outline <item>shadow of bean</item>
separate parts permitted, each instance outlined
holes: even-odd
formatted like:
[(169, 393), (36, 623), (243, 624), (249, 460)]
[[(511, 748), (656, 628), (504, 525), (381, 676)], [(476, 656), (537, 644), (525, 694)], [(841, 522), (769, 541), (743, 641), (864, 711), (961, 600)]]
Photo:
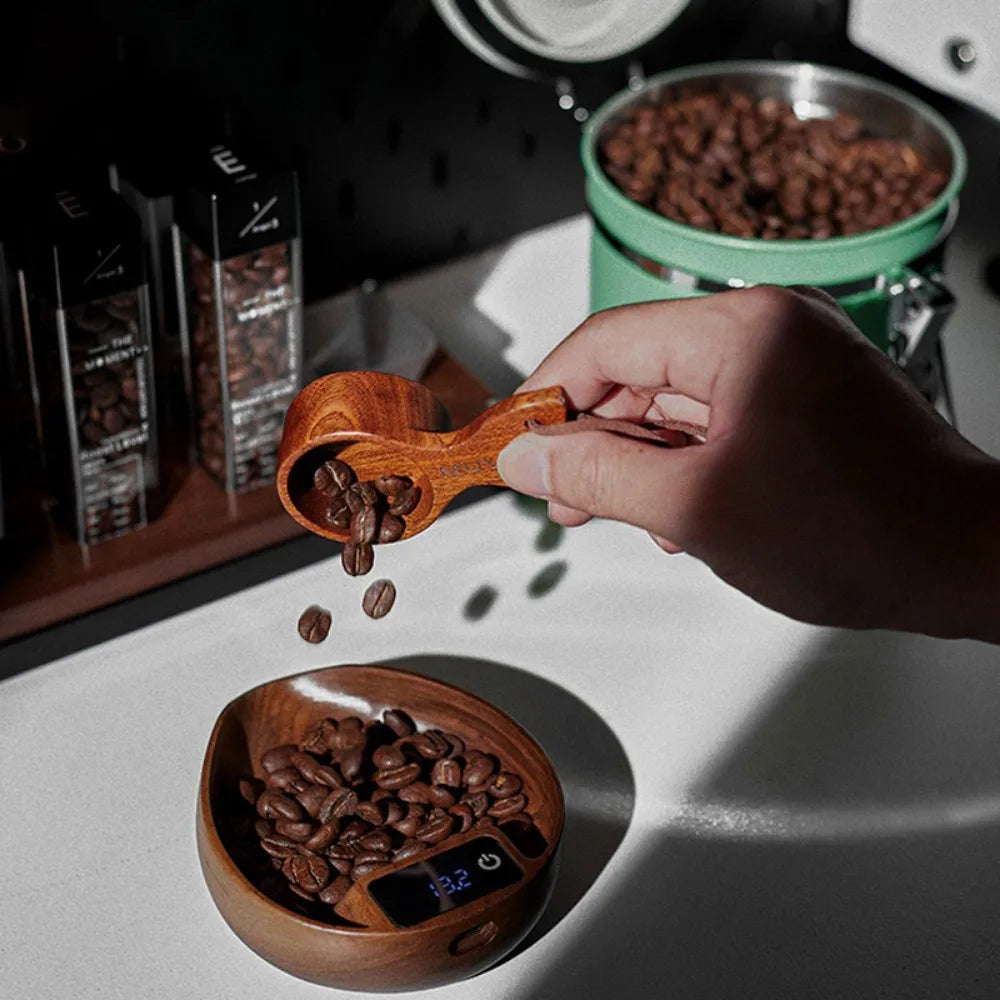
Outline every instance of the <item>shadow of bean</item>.
[(540, 552), (550, 552), (557, 548), (562, 542), (565, 530), (562, 526), (550, 520), (546, 520), (536, 537), (534, 545), (535, 549)]
[(484, 618), (493, 607), (499, 595), (495, 587), (485, 583), (470, 595), (463, 609), (463, 617), (470, 621), (478, 621)]
[(527, 589), (529, 596), (533, 598), (541, 598), (550, 593), (563, 579), (568, 569), (568, 562), (559, 560), (546, 565), (529, 583)]

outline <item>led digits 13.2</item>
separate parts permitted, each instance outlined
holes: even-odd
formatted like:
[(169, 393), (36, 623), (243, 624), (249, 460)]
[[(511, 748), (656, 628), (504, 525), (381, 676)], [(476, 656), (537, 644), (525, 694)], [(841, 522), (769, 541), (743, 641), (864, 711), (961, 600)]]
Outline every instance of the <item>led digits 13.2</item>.
[[(473, 887), (468, 872), (465, 868), (457, 868), (448, 875), (442, 874), (436, 880), (440, 885), (440, 889), (448, 896), (454, 895), (464, 889)], [(440, 898), (440, 892), (433, 879), (428, 885), (434, 896)]]

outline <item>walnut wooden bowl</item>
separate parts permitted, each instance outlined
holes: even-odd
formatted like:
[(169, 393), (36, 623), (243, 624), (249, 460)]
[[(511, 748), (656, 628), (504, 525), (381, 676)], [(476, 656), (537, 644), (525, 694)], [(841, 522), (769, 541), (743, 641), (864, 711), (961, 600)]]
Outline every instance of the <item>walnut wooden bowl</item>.
[[(468, 692), (417, 674), (383, 666), (329, 667), (279, 679), (247, 691), (224, 708), (214, 726), (204, 757), (196, 820), (198, 852), (206, 884), (222, 916), (242, 941), (266, 960), (297, 977), (342, 989), (385, 992), (424, 989), (462, 980), (491, 966), (520, 942), (539, 918), (551, 894), (564, 820), (563, 792), (551, 762), (530, 735), (502, 711)], [(522, 871), (518, 881), (408, 927), (397, 926), (367, 893), (367, 885), (386, 874), (413, 866), (419, 857), (396, 862), (359, 880), (336, 910), (355, 919), (352, 926), (325, 921), (319, 904), (304, 904), (271, 888), (271, 897), (259, 888), (261, 872), (272, 871), (252, 829), (252, 808), (238, 795), (241, 778), (264, 776), (259, 757), (267, 748), (299, 741), (324, 718), (354, 716), (378, 719), (386, 708), (403, 708), (421, 729), (435, 728), (456, 733), (472, 747), (498, 756), (504, 768), (521, 775), (535, 829), (527, 840), (498, 826), (454, 836), (427, 851), (431, 854), (488, 833)]]

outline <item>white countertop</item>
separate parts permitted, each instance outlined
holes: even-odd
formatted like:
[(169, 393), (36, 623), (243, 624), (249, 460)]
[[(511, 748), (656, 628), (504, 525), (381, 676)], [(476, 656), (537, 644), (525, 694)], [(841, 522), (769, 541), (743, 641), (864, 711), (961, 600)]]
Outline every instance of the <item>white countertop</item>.
[[(388, 662), (419, 669), (482, 694), (523, 722), (549, 751), (564, 782), (568, 811), (563, 863), (551, 906), (526, 946), (492, 971), (431, 995), (466, 1000), (597, 997), (993, 997), (1000, 972), (995, 930), (1000, 922), (1000, 648), (887, 633), (854, 633), (806, 627), (756, 606), (687, 556), (665, 557), (642, 533), (610, 522), (554, 533), (537, 506), (500, 493), (449, 515), (427, 533), (378, 552), (375, 573), (395, 580), (400, 597), (388, 618), (370, 622), (359, 609), (366, 580), (345, 577), (336, 557), (0, 683), (0, 802), (0, 996), (5, 1000), (165, 997), (255, 1000), (350, 996), (301, 982), (273, 968), (242, 945), (218, 915), (201, 878), (194, 842), (194, 807), (203, 751), (215, 717), (226, 703), (248, 687), (281, 675), (333, 663)], [(585, 307), (585, 245), (567, 258), (564, 290), (525, 341), (528, 314), (513, 308), (497, 378), (529, 368)], [(502, 331), (499, 301), (541, 273), (519, 267), (491, 271), (496, 302), (479, 287), (479, 310), (454, 271), (453, 291), (466, 312), (449, 337), (476, 318)], [(332, 608), (335, 627), (324, 645), (308, 646), (295, 633), (297, 614), (314, 601)], [(433, 297), (424, 276), (399, 285), (409, 308)], [(551, 233), (576, 245), (583, 223), (573, 219)]]

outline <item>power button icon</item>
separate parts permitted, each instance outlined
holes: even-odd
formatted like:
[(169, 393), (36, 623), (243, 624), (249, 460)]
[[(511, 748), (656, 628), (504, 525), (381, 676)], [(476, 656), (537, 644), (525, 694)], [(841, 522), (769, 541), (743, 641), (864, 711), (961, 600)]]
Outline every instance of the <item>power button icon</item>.
[(477, 860), (478, 867), (485, 871), (492, 871), (497, 869), (501, 866), (502, 862), (501, 858), (497, 854), (491, 853), (482, 853)]

